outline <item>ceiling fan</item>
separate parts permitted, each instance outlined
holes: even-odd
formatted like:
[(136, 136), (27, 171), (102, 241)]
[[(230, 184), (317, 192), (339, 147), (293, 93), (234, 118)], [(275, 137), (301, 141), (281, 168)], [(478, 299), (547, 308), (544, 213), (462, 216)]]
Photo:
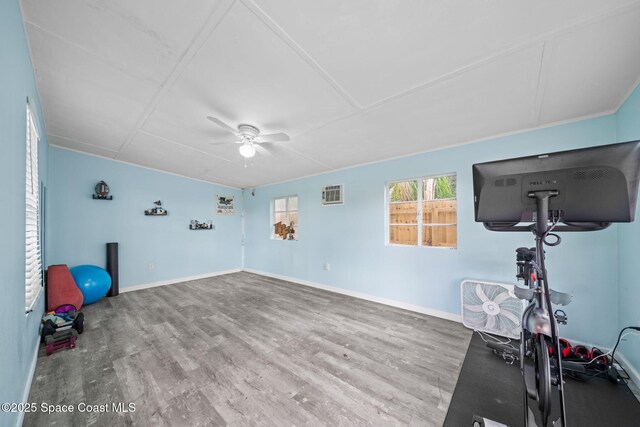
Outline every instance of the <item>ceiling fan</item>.
[(254, 126), (246, 124), (239, 124), (236, 130), (219, 119), (207, 115), (207, 119), (211, 121), (227, 131), (233, 134), (235, 138), (229, 141), (217, 142), (211, 143), (215, 145), (231, 143), (241, 144), (239, 148), (239, 153), (245, 158), (250, 158), (254, 156), (256, 152), (270, 157), (274, 156), (260, 144), (267, 144), (284, 141), (289, 141), (290, 139), (288, 135), (284, 133), (278, 133), (263, 135), (260, 134), (260, 130)]

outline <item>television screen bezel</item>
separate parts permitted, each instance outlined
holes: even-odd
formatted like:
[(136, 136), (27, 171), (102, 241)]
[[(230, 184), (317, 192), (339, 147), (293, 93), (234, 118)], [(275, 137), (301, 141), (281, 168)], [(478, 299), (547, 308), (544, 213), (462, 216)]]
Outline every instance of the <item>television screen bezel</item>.
[[(618, 173), (624, 177), (626, 188), (616, 188), (617, 205), (624, 205), (619, 197), (626, 197), (627, 212), (621, 213), (619, 208), (617, 217), (607, 218), (590, 218), (583, 221), (568, 221), (572, 224), (584, 224), (587, 229), (599, 228), (603, 228), (613, 222), (630, 222), (634, 220), (635, 215), (640, 177), (640, 140), (626, 142), (512, 158), (474, 164), (472, 168), (473, 175), (474, 215), (475, 221), (500, 228), (510, 227), (520, 223), (533, 223), (536, 217), (528, 218), (535, 209), (535, 200), (525, 200), (524, 192), (532, 189), (543, 190), (552, 190), (554, 185), (578, 185), (570, 181), (565, 175), (579, 169), (602, 168), (610, 172), (610, 177), (619, 178)], [(518, 182), (512, 186), (520, 186), (505, 191), (505, 202), (511, 203), (509, 210), (514, 217), (487, 217), (487, 209), (482, 209), (482, 191), (495, 190), (500, 179), (514, 179)], [(550, 198), (550, 209), (562, 209), (562, 198)], [(548, 179), (535, 180), (526, 184), (522, 178), (534, 175), (550, 177)], [(562, 177), (564, 184), (558, 184), (552, 174)], [(519, 218), (515, 218), (515, 212), (518, 208), (520, 212)], [(585, 185), (591, 183), (585, 179)], [(495, 182), (492, 189), (490, 182)], [(495, 199), (495, 194), (490, 195)]]

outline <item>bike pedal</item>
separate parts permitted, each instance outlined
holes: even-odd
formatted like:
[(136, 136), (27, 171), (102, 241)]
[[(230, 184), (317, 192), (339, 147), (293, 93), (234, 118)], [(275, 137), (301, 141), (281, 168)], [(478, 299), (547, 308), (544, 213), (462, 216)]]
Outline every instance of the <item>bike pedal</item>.
[(568, 321), (568, 318), (566, 314), (563, 310), (557, 310), (554, 312), (554, 316), (558, 324), (566, 325)]

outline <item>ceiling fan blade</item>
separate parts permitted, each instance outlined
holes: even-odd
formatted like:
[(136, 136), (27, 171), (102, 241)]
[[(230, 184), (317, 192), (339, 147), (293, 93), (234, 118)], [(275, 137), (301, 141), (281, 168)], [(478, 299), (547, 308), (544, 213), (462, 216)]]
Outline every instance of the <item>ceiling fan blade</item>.
[(291, 139), (290, 138), (287, 134), (283, 133), (274, 133), (276, 134), (260, 135), (257, 138), (259, 143), (266, 142), (273, 142), (288, 141)]
[(273, 154), (263, 147), (259, 145), (255, 144), (253, 144), (253, 146), (257, 152), (266, 157), (273, 158), (274, 156)]
[(234, 129), (222, 121), (216, 118), (211, 116), (207, 116), (207, 119), (215, 123), (219, 126), (228, 131), (234, 134), (234, 135), (237, 134), (237, 129)]

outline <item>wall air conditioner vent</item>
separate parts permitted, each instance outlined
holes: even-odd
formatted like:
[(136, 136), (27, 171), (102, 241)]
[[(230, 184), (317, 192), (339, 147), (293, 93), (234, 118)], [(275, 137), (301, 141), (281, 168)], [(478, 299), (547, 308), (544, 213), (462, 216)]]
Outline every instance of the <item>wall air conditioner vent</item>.
[(341, 184), (339, 185), (334, 185), (323, 187), (322, 192), (322, 205), (330, 205), (343, 204), (343, 185)]

